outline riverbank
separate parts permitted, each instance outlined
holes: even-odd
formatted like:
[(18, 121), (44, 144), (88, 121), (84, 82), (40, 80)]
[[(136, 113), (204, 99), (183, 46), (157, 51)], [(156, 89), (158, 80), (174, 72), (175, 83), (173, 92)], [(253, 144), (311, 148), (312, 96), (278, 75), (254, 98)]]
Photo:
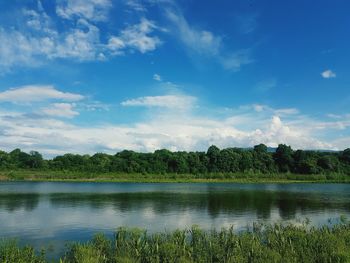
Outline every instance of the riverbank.
[[(205, 231), (195, 226), (187, 230), (178, 230), (171, 232), (164, 232), (149, 234), (144, 230), (139, 229), (119, 228), (112, 239), (100, 234), (96, 235), (92, 240), (84, 243), (69, 244), (65, 252), (57, 262), (65, 263), (100, 262), (143, 262), (147, 263), (158, 262), (253, 262), (349, 262), (350, 258), (349, 242), (350, 238), (350, 224), (344, 222), (337, 225), (318, 228), (309, 227), (306, 223), (298, 226), (290, 224), (263, 225), (255, 224), (253, 228), (237, 233), (232, 228), (228, 229)], [(23, 262), (43, 263), (47, 262), (44, 250), (37, 254), (31, 246), (20, 247), (14, 241), (0, 241), (0, 262), (15, 263)]]
[(24, 170), (14, 170), (12, 171), (0, 171), (0, 181), (58, 181), (81, 182), (129, 182), (152, 183), (221, 183), (230, 183), (228, 182), (237, 183), (350, 183), (350, 175), (338, 174), (305, 175), (299, 174), (264, 174), (242, 173), (231, 173), (223, 174), (224, 173), (194, 175), (195, 174), (148, 174), (126, 173), (88, 173), (65, 171), (46, 171)]

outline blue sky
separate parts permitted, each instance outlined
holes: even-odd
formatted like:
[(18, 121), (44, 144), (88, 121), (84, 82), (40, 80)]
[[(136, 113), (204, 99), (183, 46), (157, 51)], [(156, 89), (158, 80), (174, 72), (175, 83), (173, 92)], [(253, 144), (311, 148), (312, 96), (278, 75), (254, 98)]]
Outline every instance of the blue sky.
[(10, 150), (18, 147), (27, 151), (37, 150), (49, 156), (70, 152), (79, 153), (106, 152), (111, 153), (125, 149), (146, 152), (161, 148), (173, 150), (206, 150), (212, 143), (222, 147), (249, 147), (259, 143), (275, 146), (282, 142), (299, 149), (328, 149), (341, 150), (350, 146), (350, 77), (349, 71), (350, 45), (350, 3), (346, 1), (256, 1), (252, 0), (232, 1), (117, 0), (42, 0), (10, 1), (0, 0), (0, 149)]

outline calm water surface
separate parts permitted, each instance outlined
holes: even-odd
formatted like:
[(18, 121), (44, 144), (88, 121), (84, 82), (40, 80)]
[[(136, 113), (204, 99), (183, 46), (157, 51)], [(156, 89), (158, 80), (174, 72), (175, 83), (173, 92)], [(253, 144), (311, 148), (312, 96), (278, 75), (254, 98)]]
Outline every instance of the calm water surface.
[(67, 241), (85, 240), (89, 239), (97, 232), (103, 232), (109, 235), (119, 226), (139, 227), (146, 228), (151, 232), (181, 228), (187, 228), (195, 224), (206, 229), (228, 227), (232, 226), (239, 230), (258, 220), (267, 222), (286, 221), (297, 222), (308, 217), (314, 225), (326, 224), (329, 219), (337, 219), (342, 215), (350, 216), (350, 184), (233, 184), (227, 183), (193, 184), (105, 183), (76, 183), (54, 182), (0, 182), (0, 237), (15, 237), (24, 243), (30, 243), (38, 247), (52, 247), (52, 253), (59, 253)]

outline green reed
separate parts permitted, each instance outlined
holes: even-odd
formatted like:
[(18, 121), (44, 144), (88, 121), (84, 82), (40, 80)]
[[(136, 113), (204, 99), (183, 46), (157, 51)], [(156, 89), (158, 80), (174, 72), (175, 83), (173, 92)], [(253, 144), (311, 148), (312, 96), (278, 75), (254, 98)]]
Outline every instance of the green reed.
[[(350, 262), (350, 223), (342, 223), (331, 226), (324, 226), (320, 228), (310, 227), (306, 222), (300, 225), (284, 224), (265, 225), (261, 224), (256, 224), (251, 228), (237, 233), (233, 228), (218, 230), (205, 231), (195, 226), (187, 230), (180, 230), (150, 234), (141, 229), (119, 228), (112, 239), (98, 233), (91, 241), (83, 243), (75, 243), (68, 246), (64, 255), (58, 262), (65, 263), (97, 263), (138, 262), (142, 263), (163, 262), (177, 262), (181, 263), (192, 262), (218, 262), (229, 263), (252, 262), (256, 263), (265, 262), (297, 263), (302, 262), (317, 262), (321, 263), (342, 262)], [(1, 262), (11, 263), (24, 262), (45, 262), (43, 253), (36, 255), (31, 247), (19, 247), (14, 243), (2, 242), (0, 246), (0, 256)], [(343, 222), (347, 221), (342, 217)]]

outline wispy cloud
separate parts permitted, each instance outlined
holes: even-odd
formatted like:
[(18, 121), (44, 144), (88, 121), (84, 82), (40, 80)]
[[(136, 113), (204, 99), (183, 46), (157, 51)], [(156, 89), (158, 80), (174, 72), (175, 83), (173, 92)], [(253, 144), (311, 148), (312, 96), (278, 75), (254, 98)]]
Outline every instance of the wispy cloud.
[(154, 74), (153, 76), (153, 80), (160, 81), (162, 81), (162, 77), (158, 74)]
[(254, 62), (254, 59), (251, 58), (251, 53), (250, 49), (246, 49), (244, 50), (239, 50), (226, 55), (227, 56), (221, 56), (220, 55), (219, 60), (224, 68), (230, 70), (235, 71), (239, 71), (243, 65), (245, 65), (250, 64)]
[(55, 103), (47, 107), (41, 109), (41, 113), (45, 114), (46, 115), (55, 117), (72, 118), (80, 114), (78, 112), (74, 110), (75, 104), (67, 103)]
[(237, 15), (236, 18), (238, 26), (239, 29), (241, 33), (246, 34), (247, 34), (251, 33), (255, 31), (258, 25), (257, 21), (258, 15), (256, 14), (240, 14), (242, 15)]
[(299, 110), (295, 108), (284, 108), (276, 110), (275, 109), (275, 113), (279, 115), (292, 115), (299, 114)]
[(321, 74), (322, 77), (327, 79), (331, 78), (335, 78), (336, 76), (335, 72), (332, 72), (334, 71), (328, 69), (328, 70), (323, 71)]
[(66, 19), (84, 18), (93, 21), (105, 21), (108, 16), (108, 12), (112, 6), (112, 2), (109, 0), (58, 0), (58, 3), (56, 7), (56, 11), (59, 16)]
[(122, 102), (121, 105), (126, 106), (135, 106), (156, 107), (161, 107), (175, 109), (187, 109), (191, 108), (195, 105), (196, 101), (196, 98), (191, 96), (185, 95), (164, 95), (162, 96), (149, 96), (141, 97), (134, 99), (127, 100)]
[(264, 80), (259, 82), (255, 85), (255, 90), (259, 92), (266, 92), (276, 87), (277, 85), (277, 80), (275, 78), (271, 78), (271, 79)]
[(6, 102), (23, 103), (43, 101), (48, 100), (56, 99), (67, 101), (77, 101), (81, 100), (85, 97), (83, 95), (66, 92), (63, 92), (56, 89), (52, 86), (29, 85), (27, 86), (23, 86), (9, 89), (0, 93), (0, 102)]
[(285, 108), (275, 109), (267, 105), (261, 104), (251, 104), (253, 105), (242, 106), (245, 108), (250, 108), (250, 107), (255, 110), (253, 111), (260, 112), (267, 112), (270, 114), (276, 115), (278, 116), (293, 115), (298, 114), (300, 113), (298, 109), (294, 108)]
[(137, 0), (126, 0), (125, 2), (126, 6), (127, 6), (132, 9), (139, 12), (146, 12), (147, 10), (143, 3), (141, 2), (143, 1)]
[(176, 33), (178, 33), (180, 39), (186, 46), (194, 51), (202, 54), (213, 55), (217, 55), (219, 52), (221, 44), (221, 37), (215, 36), (212, 32), (205, 30), (195, 28), (189, 25), (183, 14), (179, 12), (175, 12), (175, 10), (168, 10), (166, 11), (166, 15), (171, 22), (176, 26)]
[(135, 49), (142, 53), (144, 53), (155, 50), (162, 42), (157, 36), (150, 36), (149, 34), (153, 32), (154, 30), (158, 28), (153, 21), (151, 21), (145, 18), (142, 18), (139, 24), (132, 25), (121, 31), (121, 34), (118, 36), (113, 36), (110, 38), (107, 46), (114, 54), (118, 54), (124, 50), (128, 48)]
[(252, 63), (253, 61), (250, 54), (250, 49), (244, 49), (233, 51), (226, 49), (221, 36), (217, 35), (210, 31), (190, 25), (181, 11), (179, 7), (174, 8), (167, 8), (165, 12), (166, 16), (174, 27), (172, 31), (190, 52), (203, 56), (214, 58), (219, 63), (226, 69), (230, 70), (237, 71), (244, 65)]

